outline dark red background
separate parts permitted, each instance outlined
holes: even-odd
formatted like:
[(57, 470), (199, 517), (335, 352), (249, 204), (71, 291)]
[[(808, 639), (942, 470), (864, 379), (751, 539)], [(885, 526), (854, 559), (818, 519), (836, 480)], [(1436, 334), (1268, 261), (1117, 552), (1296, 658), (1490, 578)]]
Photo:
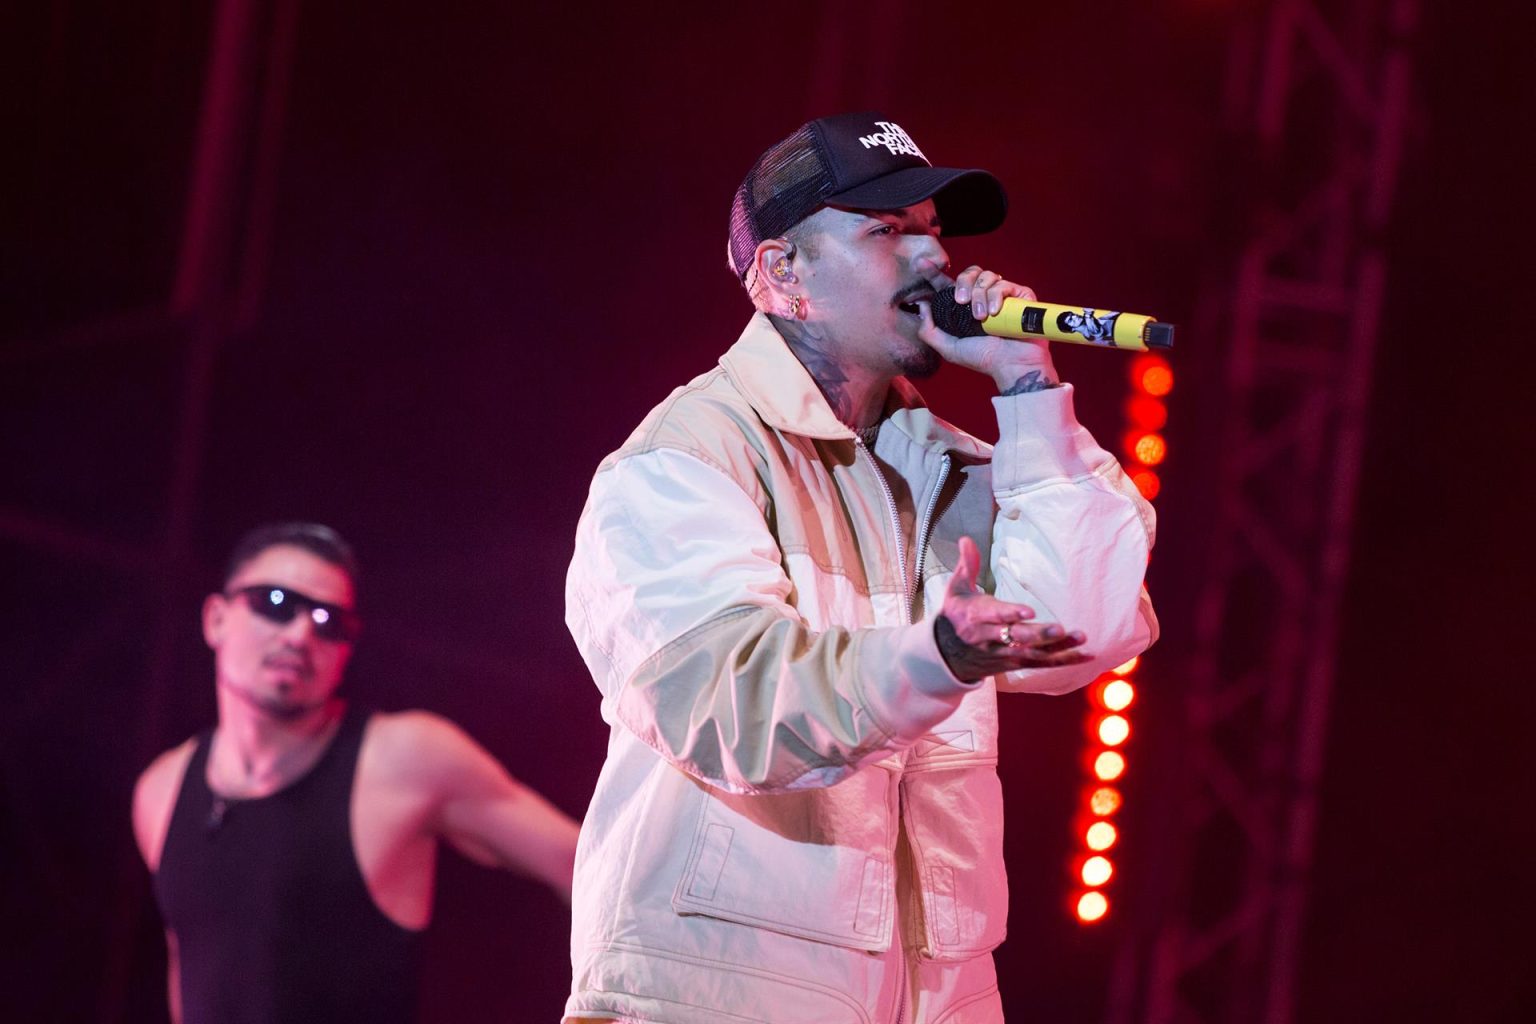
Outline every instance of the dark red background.
[[(785, 2), (677, 13), (663, 6), (307, 3), (300, 14), (260, 315), (218, 352), (192, 516), (192, 562), (160, 566), (139, 558), (164, 536), (186, 336), (155, 324), (96, 344), (75, 328), (164, 306), (175, 268), (211, 18), (203, 4), (37, 5), (4, 18), (5, 187), (0, 194), (0, 591), (4, 596), (0, 774), (1, 1000), (7, 1020), (162, 1020), (163, 949), (126, 817), (132, 779), (153, 754), (212, 721), (212, 684), (195, 614), (229, 542), (256, 521), (299, 516), (334, 523), (363, 553), (369, 630), (349, 683), (358, 700), (447, 713), (571, 814), (581, 814), (605, 750), (596, 694), (562, 626), (562, 578), (590, 470), (669, 389), (711, 365), (750, 310), (723, 265), (730, 193), (759, 150), (812, 115), (875, 107), (902, 123), (936, 162), (991, 168), (1011, 190), (1011, 221), (997, 236), (951, 243), (955, 260), (994, 266), (1059, 300), (1116, 303), (1188, 326), (1236, 242), (1234, 212), (1259, 185), (1236, 170), (1219, 123), (1227, 37), (1244, 4), (1211, 0), (985, 7)], [(1433, 5), (1418, 38), (1417, 105), (1388, 247), (1390, 272), (1333, 717), (1297, 1019), (1314, 1022), (1512, 1020), (1534, 1006), (1525, 889), (1530, 853), (1529, 691), (1522, 639), (1531, 613), (1526, 290), (1529, 88), (1513, 28)], [(1152, 913), (1137, 899), (1136, 840), (1170, 825), (1135, 810), (1159, 805), (1157, 724), (1174, 721), (1209, 515), (1206, 468), (1216, 456), (1222, 337), (1181, 332), (1160, 546), (1151, 574), (1166, 638), (1146, 666), (1141, 773), (1132, 777), (1122, 911), (1086, 933), (1063, 910), (1082, 699), (1010, 698), (1003, 713), (1012, 935), (997, 957), (1011, 1020), (1098, 1021), (1115, 951)], [(537, 886), (446, 858), (424, 989), (428, 1021), (555, 1020), (569, 979), (565, 909)], [(1088, 424), (1113, 439), (1125, 361), (1078, 349), (1058, 355)], [(948, 369), (924, 389), (942, 413), (990, 437), (985, 383)], [(184, 623), (159, 662), (152, 635), (163, 614)], [(174, 667), (157, 690), (152, 664)]]

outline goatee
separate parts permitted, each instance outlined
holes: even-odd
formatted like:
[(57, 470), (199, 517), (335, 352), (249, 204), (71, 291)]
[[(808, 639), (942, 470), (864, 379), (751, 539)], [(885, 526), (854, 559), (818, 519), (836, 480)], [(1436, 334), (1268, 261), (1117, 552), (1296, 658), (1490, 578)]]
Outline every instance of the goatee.
[(922, 380), (933, 376), (942, 365), (943, 359), (936, 350), (926, 345), (921, 345), (918, 349), (897, 358), (896, 363), (902, 375), (912, 380)]

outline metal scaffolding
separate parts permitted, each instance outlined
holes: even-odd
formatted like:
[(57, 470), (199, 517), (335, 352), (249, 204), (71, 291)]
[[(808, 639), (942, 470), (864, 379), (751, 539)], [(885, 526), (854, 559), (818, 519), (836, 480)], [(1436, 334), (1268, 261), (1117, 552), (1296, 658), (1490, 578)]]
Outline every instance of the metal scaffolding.
[(1160, 876), (1154, 919), (1123, 948), (1106, 1018), (1113, 1024), (1211, 1022), (1282, 1024), (1293, 1020), (1326, 732), (1385, 274), (1380, 238), (1390, 216), (1410, 110), (1411, 42), (1418, 16), (1415, 0), (1272, 0), (1236, 33), (1227, 99), (1236, 148), (1254, 153), (1252, 207), (1222, 299), (1225, 407), (1214, 532), (1198, 602), (1184, 718), (1185, 741), (1174, 800), (1178, 833)]

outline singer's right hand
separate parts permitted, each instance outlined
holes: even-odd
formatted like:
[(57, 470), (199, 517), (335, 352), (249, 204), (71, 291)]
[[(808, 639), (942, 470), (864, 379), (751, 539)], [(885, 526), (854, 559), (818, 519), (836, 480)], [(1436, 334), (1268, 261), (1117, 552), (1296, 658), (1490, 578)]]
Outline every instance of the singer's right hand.
[(957, 678), (967, 682), (1024, 668), (1045, 668), (1076, 664), (1089, 660), (1088, 655), (1076, 649), (1086, 641), (1083, 632), (1069, 631), (1057, 623), (1033, 623), (1034, 611), (1026, 605), (1005, 602), (978, 589), (976, 580), (980, 564), (979, 550), (971, 537), (960, 538), (959, 559), (934, 628), (936, 641), (947, 665)]
[[(1001, 391), (1006, 391), (1032, 374), (1050, 384), (1057, 383), (1058, 379), (1046, 341), (1006, 339), (983, 336), (956, 338), (934, 325), (930, 304), (919, 301), (924, 321), (918, 337), (947, 361), (990, 376)], [(1037, 298), (1032, 289), (1004, 279), (998, 274), (973, 265), (961, 272), (952, 281), (943, 274), (936, 274), (928, 280), (937, 290), (954, 284), (956, 302), (969, 304), (976, 319), (983, 320), (999, 311), (1004, 299), (1012, 297), (1031, 301)]]

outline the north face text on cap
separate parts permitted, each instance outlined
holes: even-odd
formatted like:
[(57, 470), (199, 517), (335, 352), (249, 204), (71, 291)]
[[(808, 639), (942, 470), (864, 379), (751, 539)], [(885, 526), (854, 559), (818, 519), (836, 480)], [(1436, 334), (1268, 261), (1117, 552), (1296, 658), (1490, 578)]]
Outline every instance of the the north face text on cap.
[(885, 146), (893, 155), (904, 154), (911, 155), (928, 162), (926, 157), (903, 129), (893, 122), (881, 121), (875, 123), (883, 131), (860, 137), (860, 143), (866, 150), (878, 146)]

